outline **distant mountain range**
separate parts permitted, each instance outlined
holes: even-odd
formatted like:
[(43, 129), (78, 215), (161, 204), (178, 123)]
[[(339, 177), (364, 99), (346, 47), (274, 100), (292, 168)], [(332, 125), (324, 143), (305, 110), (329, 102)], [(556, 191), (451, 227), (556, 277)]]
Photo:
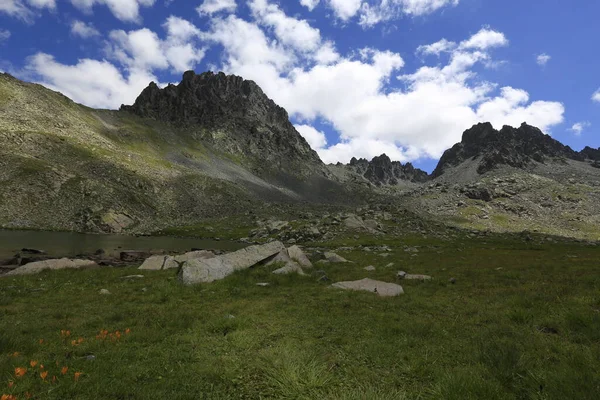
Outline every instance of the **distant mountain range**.
[(600, 178), (600, 149), (586, 148), (578, 153), (526, 123), (517, 128), (505, 126), (499, 132), (488, 123), (480, 123), (465, 131), (461, 142), (446, 151), (431, 175), (410, 165), (394, 161), (384, 154), (371, 160), (353, 158), (349, 164), (325, 165), (290, 122), (287, 112), (266, 96), (259, 86), (240, 77), (210, 72), (199, 74), (189, 71), (184, 74), (181, 83), (160, 88), (153, 82), (142, 92), (133, 105), (123, 105), (119, 111), (97, 110), (76, 104), (64, 96), (38, 85), (23, 82), (7, 74), (0, 74), (0, 227), (33, 228), (107, 232), (145, 232), (168, 226), (193, 223), (210, 217), (239, 214), (270, 204), (324, 204), (345, 206), (379, 200), (379, 196), (400, 196), (409, 205), (430, 186), (477, 183), (490, 177), (520, 171), (556, 179), (553, 172), (569, 170), (587, 182)]

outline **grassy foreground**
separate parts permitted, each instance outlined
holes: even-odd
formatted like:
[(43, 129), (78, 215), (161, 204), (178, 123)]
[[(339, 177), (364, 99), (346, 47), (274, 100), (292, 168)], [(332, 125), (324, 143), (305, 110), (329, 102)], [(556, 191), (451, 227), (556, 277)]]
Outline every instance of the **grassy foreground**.
[[(32, 277), (0, 278), (0, 394), (47, 399), (508, 399), (597, 399), (600, 392), (600, 268), (598, 248), (575, 243), (532, 244), (499, 237), (445, 241), (412, 238), (347, 240), (346, 244), (388, 245), (393, 249), (390, 256), (359, 250), (339, 253), (356, 263), (318, 266), (334, 281), (369, 277), (393, 282), (397, 270), (434, 275), (433, 282), (401, 282), (407, 294), (390, 300), (368, 293), (352, 293), (334, 289), (310, 276), (273, 276), (265, 266), (238, 273), (222, 281), (195, 287), (181, 287), (173, 272), (145, 272), (143, 279), (122, 279), (139, 271), (135, 269), (109, 269), (45, 273)], [(404, 251), (406, 246), (419, 245), (418, 254)], [(374, 273), (363, 270), (368, 264), (378, 267)], [(111, 295), (99, 295), (100, 289), (109, 289)], [(259, 282), (270, 282), (268, 287), (255, 286)], [(447, 280), (456, 277), (454, 286)]]

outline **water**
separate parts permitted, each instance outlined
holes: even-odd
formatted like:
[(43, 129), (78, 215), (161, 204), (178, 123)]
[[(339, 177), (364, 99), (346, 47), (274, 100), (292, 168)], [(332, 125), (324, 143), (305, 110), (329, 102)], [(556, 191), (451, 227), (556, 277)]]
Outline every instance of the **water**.
[(193, 248), (206, 249), (215, 249), (227, 251), (232, 251), (242, 248), (245, 244), (229, 241), (219, 241), (202, 239), (155, 236), (140, 237), (120, 235), (104, 235), (61, 232), (0, 230), (0, 260), (9, 258), (20, 252), (22, 248), (29, 248), (43, 250), (53, 257), (72, 257), (78, 254), (90, 254), (99, 249), (104, 249), (108, 255), (118, 255), (121, 251), (128, 250), (148, 251), (153, 250), (164, 250), (168, 252), (181, 253), (189, 251)]

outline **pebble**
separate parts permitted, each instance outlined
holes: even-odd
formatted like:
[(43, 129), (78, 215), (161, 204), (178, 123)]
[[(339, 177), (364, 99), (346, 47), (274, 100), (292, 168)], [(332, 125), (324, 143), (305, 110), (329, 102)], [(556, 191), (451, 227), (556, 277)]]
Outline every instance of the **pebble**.
[(109, 290), (105, 289), (101, 289), (99, 293), (102, 295), (109, 295), (112, 293)]

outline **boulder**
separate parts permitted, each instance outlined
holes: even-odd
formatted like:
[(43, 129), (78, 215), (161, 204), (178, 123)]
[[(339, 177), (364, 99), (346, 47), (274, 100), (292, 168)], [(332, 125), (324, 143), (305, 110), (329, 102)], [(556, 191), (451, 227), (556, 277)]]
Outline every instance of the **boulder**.
[(325, 251), (324, 256), (328, 262), (335, 263), (345, 263), (349, 262), (349, 261), (333, 252), (326, 252)]
[(340, 282), (333, 284), (332, 287), (348, 290), (362, 291), (366, 291), (377, 294), (382, 297), (390, 297), (397, 296), (404, 293), (403, 288), (399, 285), (365, 278), (361, 280)]
[[(401, 279), (410, 280), (423, 280), (421, 281), (427, 280), (431, 280), (432, 278), (431, 276), (419, 274), (407, 274), (405, 273), (404, 277)], [(400, 277), (400, 274), (397, 275)]]
[(297, 246), (292, 246), (287, 249), (287, 252), (290, 258), (298, 263), (303, 268), (312, 268), (313, 266), (311, 262), (301, 249)]
[(94, 261), (63, 258), (61, 259), (52, 259), (30, 263), (15, 269), (5, 274), (6, 276), (17, 275), (26, 275), (35, 274), (45, 270), (79, 269), (95, 267), (99, 266)]
[(183, 254), (184, 255), (172, 256), (158, 255), (147, 258), (139, 269), (144, 270), (162, 270), (179, 268), (182, 263), (194, 259), (205, 259), (215, 257), (213, 252), (202, 250), (200, 251), (194, 251)]
[(185, 262), (182, 267), (179, 273), (180, 280), (186, 285), (211, 282), (222, 279), (236, 271), (247, 269), (276, 255), (286, 248), (281, 242), (276, 241), (261, 245), (251, 246), (234, 252), (206, 259), (193, 259)]
[(284, 275), (295, 273), (297, 273), (300, 275), (305, 275), (300, 265), (294, 261), (290, 261), (283, 267), (276, 270), (272, 272), (273, 274)]
[(371, 272), (376, 270), (376, 268), (375, 267), (371, 265), (372, 266), (368, 266), (363, 269), (366, 271), (367, 271)]
[(350, 214), (344, 221), (344, 225), (349, 229), (364, 229), (365, 227), (364, 223), (363, 223), (362, 219), (354, 214)]

